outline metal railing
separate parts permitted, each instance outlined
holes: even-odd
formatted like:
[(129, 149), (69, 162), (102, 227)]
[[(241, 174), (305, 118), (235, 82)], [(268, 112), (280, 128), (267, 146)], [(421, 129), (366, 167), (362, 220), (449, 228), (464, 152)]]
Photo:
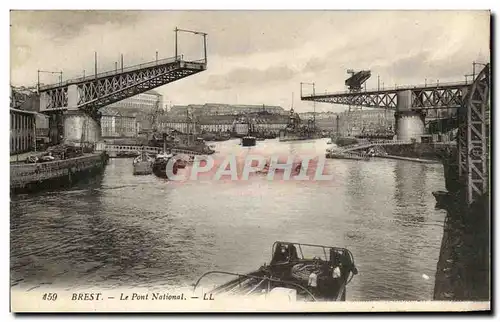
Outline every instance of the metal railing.
[(171, 149), (172, 153), (177, 154), (194, 155), (204, 155), (204, 153), (197, 151), (181, 149), (173, 148)]
[(441, 88), (445, 87), (466, 86), (470, 85), (473, 83), (464, 81), (459, 82), (447, 82), (431, 83), (411, 85), (405, 85), (389, 87), (379, 88), (364, 89), (358, 92), (352, 92), (347, 90), (343, 91), (331, 92), (327, 92), (321, 93), (317, 91), (315, 95), (311, 94), (303, 94), (302, 98), (315, 97), (350, 94), (354, 95), (358, 94), (369, 93), (394, 92), (402, 90), (419, 89)]
[[(125, 145), (107, 144), (96, 144), (96, 151), (119, 152), (130, 152), (137, 151), (139, 152), (144, 150), (149, 153), (158, 153), (164, 150), (160, 147), (140, 146)], [(197, 155), (202, 155), (207, 154), (200, 151), (189, 150), (185, 149), (173, 148), (169, 150), (174, 154)]]
[[(183, 55), (179, 55), (176, 57), (171, 57), (130, 66), (99, 73), (97, 74), (70, 79), (63, 82), (46, 85), (40, 85), (39, 90), (42, 91), (52, 88), (70, 85), (87, 81), (94, 80), (97, 78), (107, 77), (139, 70), (144, 68), (148, 68), (166, 64), (184, 60), (183, 59)], [(199, 59), (201, 60), (187, 61), (184, 63), (204, 63), (206, 59)]]
[(413, 142), (410, 140), (376, 140), (378, 141), (365, 142), (357, 144), (347, 146), (343, 147), (340, 149), (336, 150), (336, 152), (345, 152), (357, 149), (361, 149), (366, 148), (373, 146), (388, 145), (397, 145), (406, 144), (410, 144)]
[[(139, 152), (144, 150), (145, 151), (151, 153), (157, 153), (161, 151), (162, 149), (158, 147), (149, 147), (137, 146), (117, 145), (105, 145), (103, 150), (110, 152), (128, 152), (137, 151)], [(99, 145), (98, 149), (102, 149), (102, 145)]]

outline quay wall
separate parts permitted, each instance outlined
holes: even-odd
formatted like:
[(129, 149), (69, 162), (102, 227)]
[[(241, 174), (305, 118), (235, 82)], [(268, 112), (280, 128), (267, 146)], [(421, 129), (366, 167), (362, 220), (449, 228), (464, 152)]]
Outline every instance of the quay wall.
[(445, 220), (441, 249), (436, 271), (434, 294), (434, 300), (475, 301), (490, 301), (490, 280), (491, 255), (490, 248), (490, 217), (489, 196), (485, 195), (482, 199), (475, 202), (470, 206), (463, 205), (460, 194), (450, 194), (449, 199), (442, 207), (447, 210), (447, 216)]
[(392, 145), (383, 146), (384, 150), (390, 155), (412, 158), (424, 159), (437, 161), (442, 159), (441, 157), (446, 151), (448, 149), (456, 150), (456, 147), (441, 144), (425, 143), (410, 143), (412, 144)]
[(490, 195), (489, 190), (469, 205), (466, 201), (466, 184), (458, 173), (459, 169), (457, 149), (453, 149), (447, 156), (442, 157), (446, 187), (446, 191), (434, 192), (437, 202), (436, 207), (446, 210), (447, 214), (443, 228), (443, 235), (439, 259), (437, 265), (434, 295), (434, 300), (479, 301), (489, 301), (491, 296), (490, 286), (491, 260), (490, 244), (491, 240), (491, 220)]
[(103, 170), (107, 162), (107, 153), (94, 153), (70, 159), (41, 163), (10, 163), (10, 188), (13, 193), (36, 190), (38, 190), (43, 187), (50, 186), (70, 185), (74, 183), (83, 176), (91, 175), (92, 172)]

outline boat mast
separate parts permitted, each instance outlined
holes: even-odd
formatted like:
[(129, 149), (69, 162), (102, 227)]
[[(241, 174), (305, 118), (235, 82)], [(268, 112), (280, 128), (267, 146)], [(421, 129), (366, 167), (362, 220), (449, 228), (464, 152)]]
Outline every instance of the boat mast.
[[(313, 126), (314, 130), (316, 128), (315, 123), (315, 118), (316, 114), (315, 109), (315, 100), (313, 100)], [(313, 83), (313, 97), (315, 97), (315, 83)]]

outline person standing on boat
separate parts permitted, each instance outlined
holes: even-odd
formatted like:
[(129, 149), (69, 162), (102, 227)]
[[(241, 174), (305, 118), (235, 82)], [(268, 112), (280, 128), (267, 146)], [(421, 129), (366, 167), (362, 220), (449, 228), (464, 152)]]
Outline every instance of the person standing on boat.
[(341, 263), (338, 263), (332, 267), (331, 268), (331, 273), (332, 289), (335, 293), (333, 294), (338, 294), (338, 291), (339, 293), (342, 282), (341, 276), (342, 278), (341, 269)]
[(311, 292), (314, 296), (316, 296), (318, 292), (317, 293), (318, 283), (318, 276), (315, 270), (313, 270), (309, 276), (308, 281), (308, 287), (310, 288)]

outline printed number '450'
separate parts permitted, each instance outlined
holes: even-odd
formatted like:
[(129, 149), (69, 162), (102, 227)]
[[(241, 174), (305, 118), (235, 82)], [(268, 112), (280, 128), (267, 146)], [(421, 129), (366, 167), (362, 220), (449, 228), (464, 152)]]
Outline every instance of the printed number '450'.
[(43, 300), (54, 301), (57, 299), (57, 293), (45, 293), (42, 298)]

